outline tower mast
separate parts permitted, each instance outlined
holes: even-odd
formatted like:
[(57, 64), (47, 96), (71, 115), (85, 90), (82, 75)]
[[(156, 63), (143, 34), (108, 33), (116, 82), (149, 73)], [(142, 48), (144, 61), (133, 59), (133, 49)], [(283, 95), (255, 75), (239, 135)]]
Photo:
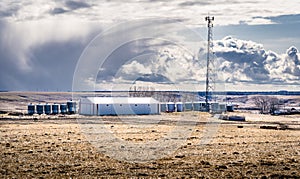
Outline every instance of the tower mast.
[(214, 87), (213, 69), (214, 63), (214, 59), (210, 57), (213, 52), (213, 36), (212, 32), (214, 17), (206, 16), (204, 20), (208, 22), (207, 28), (208, 26), (208, 30), (207, 49), (207, 63), (206, 82), (206, 91), (205, 95), (206, 111), (209, 112), (210, 110), (209, 99)]

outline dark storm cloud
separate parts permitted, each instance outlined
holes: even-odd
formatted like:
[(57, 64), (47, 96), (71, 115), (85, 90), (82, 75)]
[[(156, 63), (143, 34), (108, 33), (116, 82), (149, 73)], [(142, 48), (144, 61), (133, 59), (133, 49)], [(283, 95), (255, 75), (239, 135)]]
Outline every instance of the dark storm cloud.
[(91, 5), (85, 2), (79, 1), (67, 1), (66, 0), (65, 5), (72, 10), (74, 10), (82, 8), (87, 8), (91, 7)]
[(279, 16), (265, 17), (263, 18), (271, 20), (273, 22), (281, 24), (299, 24), (300, 22), (300, 14), (293, 14), (289, 15), (283, 15)]
[(168, 0), (141, 0), (143, 1), (139, 1), (142, 2), (148, 3), (159, 2), (168, 2)]
[(183, 2), (178, 5), (181, 6), (193, 6), (197, 5), (201, 6), (210, 5), (211, 3), (210, 2), (206, 2), (194, 1), (185, 1), (187, 2)]
[(79, 42), (75, 40), (73, 41), (62, 42), (60, 43), (54, 42), (50, 42), (42, 45), (38, 47), (32, 49), (32, 55), (30, 63), (32, 66), (32, 70), (27, 72), (20, 70), (18, 66), (14, 64), (15, 58), (6, 52), (3, 52), (4, 48), (0, 47), (1, 60), (0, 63), (0, 89), (3, 90), (50, 90), (54, 91), (59, 90), (71, 90), (73, 73), (78, 59), (84, 47), (84, 45)]
[[(164, 47), (169, 46), (175, 46), (172, 42), (149, 38), (144, 38), (146, 39), (141, 39), (128, 42), (117, 48), (109, 55), (103, 64), (97, 76), (97, 82), (100, 83), (103, 81), (110, 82), (117, 78), (121, 76), (123, 80), (136, 81), (145, 81), (149, 82), (150, 81), (160, 83), (170, 82), (163, 75), (159, 74), (144, 74), (147, 72), (142, 72), (128, 73), (124, 72), (124, 65), (129, 64), (138, 60), (137, 62), (147, 66), (150, 62), (150, 56), (157, 53), (158, 50)], [(134, 68), (131, 65), (130, 68)], [(137, 78), (138, 75), (138, 80)]]
[[(182, 7), (189, 6), (204, 6), (218, 4), (216, 5), (225, 4), (241, 4), (245, 3), (250, 4), (254, 4), (258, 2), (256, 1), (242, 1), (232, 0), (222, 1), (224, 2), (216, 1), (205, 1), (189, 0), (191, 1), (187, 1), (179, 3), (178, 5)], [(215, 12), (214, 15), (216, 15)]]
[(58, 14), (62, 14), (68, 12), (69, 12), (69, 11), (63, 8), (55, 8), (49, 11), (49, 13), (53, 15)]
[[(117, 48), (109, 55), (105, 61), (102, 66), (102, 70), (98, 73), (97, 80), (99, 82), (104, 81), (108, 81), (113, 80), (118, 72), (122, 67), (124, 64), (132, 60), (134, 57), (148, 53), (151, 53), (152, 51), (148, 49), (149, 47), (145, 45), (143, 41), (139, 40), (141, 41), (135, 41), (129, 42)], [(135, 43), (139, 43), (140, 45), (138, 49), (136, 47)], [(127, 79), (131, 77), (128, 76), (123, 76)], [(132, 79), (128, 79), (130, 80), (134, 80), (134, 78)]]
[(66, 1), (64, 4), (65, 7), (55, 7), (55, 8), (50, 10), (49, 12), (51, 15), (62, 14), (75, 10), (84, 8), (88, 8), (92, 6), (91, 5), (85, 2), (77, 1)]
[[(49, 90), (53, 91), (62, 90), (71, 90), (74, 70), (78, 59), (84, 48), (87, 44), (86, 43), (94, 36), (93, 32), (86, 37), (88, 41), (84, 41), (81, 39), (75, 38), (63, 40), (64, 41), (50, 40), (38, 45), (31, 46), (29, 52), (23, 49), (19, 49), (23, 46), (17, 46), (15, 41), (4, 37), (11, 36), (10, 32), (7, 31), (9, 25), (5, 21), (0, 21), (0, 90)], [(20, 59), (21, 58), (26, 58), (26, 64), (29, 68), (24, 69), (24, 65)], [(21, 51), (24, 56), (18, 55)], [(22, 43), (21, 39), (19, 43)]]
[(160, 74), (146, 74), (142, 75), (143, 76), (137, 78), (136, 81), (151, 82), (153, 82), (161, 84), (172, 84), (171, 80), (170, 80), (166, 77)]
[(73, 73), (78, 59), (81, 53), (84, 48), (84, 44), (80, 43), (80, 41), (76, 40), (69, 40), (69, 41), (57, 43), (58, 42), (50, 42), (45, 44), (34, 49), (35, 57), (34, 61), (36, 72), (43, 75), (34, 83), (35, 87), (39, 82), (41, 84), (41, 88), (46, 89), (53, 88), (49, 90), (59, 90), (64, 89), (62, 90), (70, 89), (72, 82)]
[[(11, 55), (8, 50), (5, 44), (1, 40), (0, 43), (0, 90), (8, 90), (17, 89), (22, 85), (19, 85), (19, 79), (18, 79), (20, 76), (18, 67), (15, 65), (14, 60), (14, 56)], [(2, 28), (0, 28), (0, 37), (2, 38), (4, 34)], [(6, 25), (4, 23), (0, 21), (0, 27), (2, 27)], [(14, 86), (13, 87), (13, 88), (10, 87)]]
[(3, 10), (5, 9), (0, 9), (0, 17), (9, 17), (17, 13), (18, 13), (18, 12), (20, 8), (18, 6), (15, 6), (11, 7), (8, 9), (7, 9)]

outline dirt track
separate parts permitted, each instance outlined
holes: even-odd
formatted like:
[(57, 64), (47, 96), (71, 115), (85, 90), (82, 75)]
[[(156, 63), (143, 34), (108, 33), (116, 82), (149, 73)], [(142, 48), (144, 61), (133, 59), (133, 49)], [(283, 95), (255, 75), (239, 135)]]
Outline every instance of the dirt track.
[[(266, 177), (275, 178), (300, 178), (300, 130), (285, 130), (259, 129), (263, 125), (276, 125), (276, 123), (271, 123), (262, 116), (249, 115), (250, 122), (229, 122), (225, 121), (220, 124), (217, 132), (208, 145), (199, 145), (202, 138), (205, 123), (198, 122), (187, 141), (172, 154), (163, 158), (145, 163), (133, 163), (117, 160), (100, 153), (94, 145), (90, 144), (76, 120), (0, 120), (0, 127), (0, 178), (64, 178), (68, 177), (81, 178), (93, 178), (106, 177), (115, 178), (144, 177), (189, 178), (241, 178), (245, 177), (256, 178)], [(114, 131), (123, 130), (123, 139), (132, 142), (142, 142), (163, 136), (173, 124), (172, 122), (157, 123), (154, 130), (126, 130), (126, 126), (112, 118), (107, 118), (106, 125), (112, 126)], [(288, 124), (299, 124), (299, 117), (286, 119)], [(271, 121), (282, 122), (284, 117), (275, 117)], [(208, 116), (200, 112), (197, 117), (202, 116), (201, 120)]]

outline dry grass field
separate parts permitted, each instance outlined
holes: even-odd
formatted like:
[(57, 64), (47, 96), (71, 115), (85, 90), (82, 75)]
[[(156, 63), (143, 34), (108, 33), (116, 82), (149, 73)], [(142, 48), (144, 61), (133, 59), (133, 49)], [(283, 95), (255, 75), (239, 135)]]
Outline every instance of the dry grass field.
[[(174, 178), (178, 177), (195, 178), (207, 177), (214, 178), (272, 177), (285, 178), (300, 178), (300, 132), (297, 128), (285, 130), (259, 129), (263, 125), (270, 125), (269, 122), (256, 121), (244, 122), (231, 122), (225, 121), (219, 124), (217, 132), (212, 136), (212, 140), (207, 145), (199, 145), (203, 134), (203, 123), (198, 123), (194, 128), (190, 137), (173, 153), (160, 159), (144, 163), (139, 163), (120, 161), (99, 152), (97, 147), (88, 142), (86, 136), (82, 133), (80, 124), (74, 119), (44, 120), (35, 121), (31, 120), (0, 120), (1, 157), (0, 166), (0, 178), (56, 178), (68, 177), (81, 178), (89, 178), (108, 177), (117, 178), (140, 177), (161, 177)], [(164, 134), (173, 124), (168, 122), (155, 124), (159, 128), (151, 131), (132, 130), (126, 134), (124, 128), (124, 124), (115, 121), (111, 118), (106, 119), (106, 125), (112, 125), (118, 129), (122, 129), (124, 135), (119, 137), (132, 142), (150, 140)], [(289, 120), (291, 125), (299, 125), (299, 121)], [(206, 115), (200, 113), (197, 115)]]
[[(300, 178), (300, 116), (275, 116), (246, 113), (234, 113), (247, 117), (245, 122), (224, 121), (210, 117), (207, 113), (198, 112), (164, 114), (157, 116), (127, 116), (120, 120), (116, 117), (106, 117), (98, 118), (75, 115), (71, 116), (59, 117), (52, 116), (48, 117), (44, 116), (35, 121), (32, 117), (9, 117), (3, 113), (0, 117), (0, 178), (136, 178), (270, 178)], [(179, 138), (172, 138), (172, 140), (180, 140), (181, 145), (169, 154), (147, 162), (131, 162), (114, 157), (103, 152), (110, 143), (103, 142), (96, 146), (91, 140), (91, 136), (85, 130), (86, 126), (81, 121), (84, 119), (95, 122), (91, 126), (98, 127), (105, 127), (121, 140), (133, 144), (140, 144), (159, 140), (167, 135), (170, 130), (175, 129), (178, 124), (188, 128), (189, 134), (185, 141)], [(211, 139), (207, 144), (201, 144), (209, 128), (214, 130), (210, 135)], [(151, 123), (138, 123), (137, 121), (146, 121), (150, 119), (156, 121)], [(131, 123), (124, 123), (125, 120), (132, 121)], [(182, 119), (185, 123), (176, 123)], [(136, 150), (137, 155), (142, 151)]]

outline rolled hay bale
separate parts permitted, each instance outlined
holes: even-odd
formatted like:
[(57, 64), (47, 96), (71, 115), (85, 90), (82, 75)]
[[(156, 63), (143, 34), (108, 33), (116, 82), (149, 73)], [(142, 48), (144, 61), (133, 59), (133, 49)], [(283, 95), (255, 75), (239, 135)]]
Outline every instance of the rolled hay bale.
[(245, 121), (245, 116), (229, 116), (228, 119), (230, 121)]
[(277, 130), (278, 129), (277, 126), (260, 126), (260, 129), (270, 129)]

